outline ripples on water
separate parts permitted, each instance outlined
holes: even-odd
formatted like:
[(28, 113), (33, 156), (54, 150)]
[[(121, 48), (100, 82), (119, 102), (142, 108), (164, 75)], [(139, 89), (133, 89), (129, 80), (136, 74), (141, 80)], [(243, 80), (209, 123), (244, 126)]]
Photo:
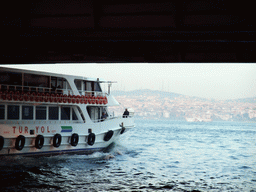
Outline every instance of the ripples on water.
[(110, 147), (104, 152), (99, 152), (89, 155), (64, 155), (49, 157), (0, 157), (0, 170), (1, 191), (119, 191), (235, 191), (256, 191), (256, 128), (255, 123), (215, 122), (207, 123), (192, 123), (173, 121), (138, 120), (136, 123), (136, 128), (123, 135), (120, 140)]

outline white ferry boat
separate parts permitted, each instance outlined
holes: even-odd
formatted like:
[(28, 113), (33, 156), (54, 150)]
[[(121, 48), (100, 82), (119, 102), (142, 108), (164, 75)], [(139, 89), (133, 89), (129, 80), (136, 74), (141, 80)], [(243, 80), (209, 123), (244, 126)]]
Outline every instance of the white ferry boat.
[[(128, 116), (115, 116), (109, 113), (108, 106), (117, 106), (119, 104), (110, 93), (110, 86), (112, 82), (105, 81), (98, 78), (91, 78), (34, 71), (0, 67), (0, 155), (47, 155), (67, 153), (90, 153), (103, 150), (107, 147), (128, 130), (134, 127), (134, 119), (132, 109)], [(104, 93), (101, 87), (101, 83), (109, 83), (108, 92)]]

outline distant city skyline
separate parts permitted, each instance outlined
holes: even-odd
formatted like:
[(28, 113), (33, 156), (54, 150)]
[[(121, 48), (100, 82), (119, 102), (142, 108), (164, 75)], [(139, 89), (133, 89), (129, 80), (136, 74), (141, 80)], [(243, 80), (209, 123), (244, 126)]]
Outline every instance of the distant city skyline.
[(43, 71), (89, 77), (97, 77), (112, 81), (117, 81), (117, 84), (114, 84), (112, 90), (123, 90), (128, 91), (142, 89), (158, 90), (176, 93), (191, 96), (195, 96), (203, 98), (224, 100), (229, 99), (234, 99), (256, 97), (256, 64), (184, 64), (141, 64), (135, 63), (128, 64), (124, 63), (114, 64), (101, 64), (94, 63), (90, 64), (41, 64), (19, 65), (0, 65), (2, 66), (33, 70)]

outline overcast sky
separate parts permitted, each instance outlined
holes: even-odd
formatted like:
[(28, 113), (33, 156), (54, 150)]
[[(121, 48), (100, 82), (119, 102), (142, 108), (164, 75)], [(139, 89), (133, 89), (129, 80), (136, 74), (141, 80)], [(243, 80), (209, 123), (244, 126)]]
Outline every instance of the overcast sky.
[(117, 81), (118, 83), (113, 85), (114, 90), (127, 90), (145, 89), (160, 90), (182, 94), (190, 96), (196, 96), (204, 98), (223, 99), (232, 99), (252, 97), (256, 97), (256, 64), (54, 64), (52, 65), (48, 64), (40, 65), (14, 65), (11, 67), (19, 68), (52, 72), (66, 74), (83, 76), (88, 77), (97, 77), (112, 81)]

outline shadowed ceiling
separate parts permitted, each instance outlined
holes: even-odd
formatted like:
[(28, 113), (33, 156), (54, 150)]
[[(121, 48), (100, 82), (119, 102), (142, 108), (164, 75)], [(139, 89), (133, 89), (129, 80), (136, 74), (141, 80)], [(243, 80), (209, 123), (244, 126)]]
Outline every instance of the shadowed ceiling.
[(1, 24), (1, 40), (2, 44), (1, 63), (61, 63), (88, 62), (197, 62), (255, 62), (255, 54), (256, 50), (255, 41), (255, 16), (253, 16), (253, 4), (248, 1), (239, 2), (222, 0), (175, 0), (171, 1), (161, 0), (149, 1), (145, 3), (141, 1), (127, 0), (120, 1), (114, 0), (107, 1), (91, 0), (63, 0), (59, 1), (45, 0), (18, 2), (14, 1), (2, 2), (1, 13), (3, 20)]

